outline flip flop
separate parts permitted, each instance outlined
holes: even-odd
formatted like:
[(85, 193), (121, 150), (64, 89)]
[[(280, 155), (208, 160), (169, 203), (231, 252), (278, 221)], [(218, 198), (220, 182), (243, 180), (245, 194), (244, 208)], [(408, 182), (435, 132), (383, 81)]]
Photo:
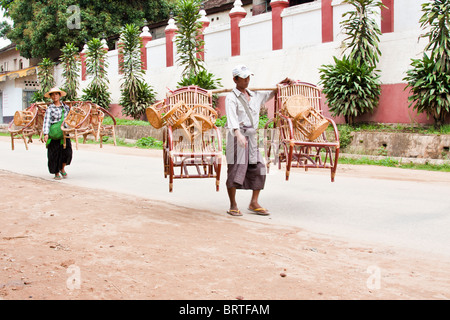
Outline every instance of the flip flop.
[(63, 178), (60, 176), (56, 176), (52, 179), (56, 180), (60, 180)]
[(256, 215), (267, 216), (271, 214), (266, 209), (262, 208), (258, 208), (254, 209), (249, 208), (247, 209), (253, 213), (258, 214)]
[(240, 210), (230, 210), (226, 212), (228, 213), (228, 214), (232, 216), (242, 216), (242, 214)]
[(60, 173), (64, 179), (67, 178), (68, 175), (67, 172), (62, 173), (64, 172), (60, 172)]

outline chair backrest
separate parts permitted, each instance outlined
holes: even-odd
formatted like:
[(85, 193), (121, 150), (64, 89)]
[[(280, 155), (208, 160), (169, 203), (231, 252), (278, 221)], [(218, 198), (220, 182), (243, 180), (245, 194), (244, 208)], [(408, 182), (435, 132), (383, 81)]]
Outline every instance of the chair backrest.
[(183, 87), (171, 92), (167, 93), (167, 97), (165, 103), (169, 110), (180, 101), (184, 101), (184, 102), (190, 109), (197, 105), (204, 105), (212, 107), (212, 93), (208, 91), (197, 86), (189, 86), (187, 87)]
[(86, 121), (90, 116), (91, 107), (91, 103), (89, 102), (78, 102), (72, 106), (69, 113), (66, 118), (64, 122), (65, 123), (71, 128), (73, 129), (77, 129), (90, 124)]
[(89, 121), (90, 124), (95, 126), (103, 124), (102, 123), (105, 115), (104, 113), (100, 108), (99, 106), (93, 103), (91, 103), (91, 107)]
[[(276, 112), (292, 119), (294, 130), (294, 140), (322, 142), (326, 139), (325, 135), (321, 134), (328, 125), (328, 121), (323, 119), (322, 110), (322, 98), (320, 89), (316, 85), (298, 81), (291, 85), (278, 85)], [(284, 137), (289, 137), (289, 129), (286, 122), (281, 126), (281, 132)], [(288, 104), (292, 102), (297, 105), (298, 109)], [(302, 112), (310, 107), (315, 111)], [(298, 116), (292, 115), (295, 110), (299, 112)], [(298, 121), (303, 119), (305, 121)]]
[(278, 85), (277, 111), (285, 115), (288, 115), (288, 113), (285, 109), (285, 105), (287, 101), (291, 98), (295, 96), (301, 96), (307, 99), (310, 106), (314, 108), (317, 112), (322, 113), (322, 102), (321, 91), (316, 85), (304, 82), (296, 82), (291, 85)]

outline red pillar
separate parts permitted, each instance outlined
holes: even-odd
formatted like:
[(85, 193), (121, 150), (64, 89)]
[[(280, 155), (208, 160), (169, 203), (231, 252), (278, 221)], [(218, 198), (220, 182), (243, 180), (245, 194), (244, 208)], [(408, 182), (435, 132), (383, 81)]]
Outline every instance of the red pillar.
[[(200, 37), (204, 42), (204, 30), (210, 25), (210, 21), (206, 17), (206, 11), (205, 13), (203, 9), (203, 12), (201, 12), (202, 16), (201, 23), (202, 21), (202, 29), (200, 30), (201, 34)], [(199, 59), (204, 61), (205, 57), (204, 50), (204, 46), (203, 46), (199, 49), (203, 49), (203, 51), (198, 54), (198, 57)]]
[(381, 29), (382, 33), (387, 33), (394, 32), (394, 0), (382, 0), (382, 2), (386, 7), (385, 9), (384, 6), (381, 10)]
[(273, 50), (279, 50), (283, 48), (283, 26), (282, 19), (281, 15), (284, 9), (289, 6), (289, 1), (285, 0), (279, 0), (275, 1), (271, 1), (270, 6), (271, 4), (272, 10), (272, 44)]
[(240, 54), (240, 29), (239, 25), (240, 21), (248, 14), (246, 12), (238, 11), (234, 12), (230, 12), (229, 17), (230, 15), (231, 21), (231, 55), (234, 56), (239, 56)]
[(334, 40), (333, 29), (333, 15), (332, 0), (322, 0), (322, 11), (321, 9), (322, 17), (322, 41), (323, 43), (327, 42), (331, 42)]
[(147, 70), (148, 66), (147, 57), (147, 51), (146, 46), (148, 42), (152, 40), (152, 37), (147, 26), (146, 25), (143, 29), (143, 31), (140, 36), (142, 40), (143, 46), (141, 49), (141, 58), (143, 69), (143, 70)]
[(177, 30), (174, 19), (169, 19), (169, 24), (166, 28), (165, 32), (166, 36), (166, 67), (170, 67), (174, 65), (174, 46), (173, 41), (175, 34)]
[(85, 81), (86, 79), (86, 54), (83, 49), (83, 51), (80, 53), (81, 67), (81, 75), (82, 81)]
[(123, 70), (121, 66), (122, 63), (123, 65), (124, 59), (123, 52), (122, 48), (123, 44), (121, 41), (121, 39), (119, 39), (118, 46), (118, 66), (119, 74), (123, 74)]

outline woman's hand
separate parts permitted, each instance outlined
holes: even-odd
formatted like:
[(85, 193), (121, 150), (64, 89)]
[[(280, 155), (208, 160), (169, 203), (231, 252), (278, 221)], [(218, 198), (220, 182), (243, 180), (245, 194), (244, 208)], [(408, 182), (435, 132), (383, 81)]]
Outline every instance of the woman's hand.
[(47, 143), (49, 136), (48, 135), (44, 135), (44, 142)]

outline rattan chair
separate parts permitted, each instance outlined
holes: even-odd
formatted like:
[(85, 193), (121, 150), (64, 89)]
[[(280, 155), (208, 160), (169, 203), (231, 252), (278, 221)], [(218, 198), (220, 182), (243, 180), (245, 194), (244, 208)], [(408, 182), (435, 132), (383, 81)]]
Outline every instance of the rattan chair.
[(19, 139), (23, 139), (26, 150), (28, 150), (28, 143), (33, 143), (33, 135), (39, 135), (41, 142), (43, 142), (42, 130), (43, 120), (45, 113), (46, 108), (46, 104), (38, 104), (34, 103), (29, 106), (26, 110), (18, 111), (16, 112), (14, 118), (10, 123), (8, 127), (8, 130), (11, 136), (11, 146), (13, 151), (15, 147), (14, 140)]
[(212, 107), (212, 93), (196, 86), (187, 86), (167, 93), (166, 99), (148, 108), (146, 112), (149, 121), (154, 127), (163, 129), (163, 161), (165, 178), (169, 177), (169, 191), (173, 192), (173, 179), (204, 178), (212, 178), (216, 180), (216, 191), (219, 191), (221, 167), (222, 163), (222, 141), (220, 133), (214, 123), (218, 113)]
[[(291, 167), (310, 169), (315, 168), (331, 169), (331, 182), (334, 182), (337, 168), (340, 148), (339, 134), (336, 124), (331, 118), (324, 117), (322, 113), (322, 97), (320, 89), (311, 83), (297, 82), (291, 85), (278, 85), (275, 109), (275, 118), (266, 124), (264, 132), (264, 145), (267, 169), (269, 170), (271, 164), (277, 164), (281, 170), (281, 163), (286, 163), (286, 180), (289, 180)], [(329, 141), (325, 130), (329, 125), (333, 126)], [(274, 128), (270, 129), (272, 123)]]
[(71, 106), (69, 113), (65, 118), (61, 126), (61, 128), (64, 134), (64, 148), (66, 148), (66, 143), (67, 139), (74, 139), (76, 144), (76, 148), (78, 151), (78, 140), (79, 136), (88, 131), (90, 127), (89, 120), (92, 106), (93, 105), (89, 102), (78, 101), (76, 102), (65, 103)]

